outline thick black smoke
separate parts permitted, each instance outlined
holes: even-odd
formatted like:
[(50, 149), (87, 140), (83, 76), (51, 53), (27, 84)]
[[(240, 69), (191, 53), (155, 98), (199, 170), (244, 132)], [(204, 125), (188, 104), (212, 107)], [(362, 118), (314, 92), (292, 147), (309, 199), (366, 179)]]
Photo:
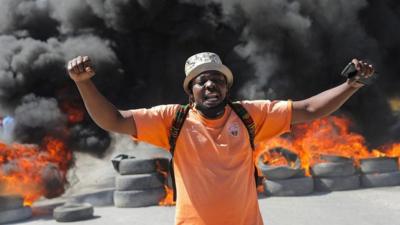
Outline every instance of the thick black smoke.
[(78, 55), (89, 55), (93, 60), (97, 74), (94, 79), (102, 93), (120, 108), (147, 107), (158, 104), (188, 102), (182, 88), (184, 61), (191, 55), (201, 51), (216, 51), (234, 72), (235, 80), (232, 95), (237, 98), (254, 99), (258, 98), (303, 99), (344, 81), (339, 75), (341, 69), (354, 57), (365, 59), (374, 64), (381, 75), (375, 84), (360, 91), (342, 108), (342, 112), (349, 114), (371, 143), (378, 144), (390, 140), (389, 131), (395, 119), (387, 102), (389, 98), (400, 95), (397, 85), (400, 68), (396, 65), (400, 58), (400, 32), (395, 28), (400, 26), (400, 4), (393, 0), (383, 1), (356, 0), (352, 1), (283, 0), (215, 1), (163, 0), (2, 0), (0, 11), (0, 90), (1, 114), (15, 116), (16, 126), (16, 140), (23, 142), (35, 142), (48, 133), (58, 133), (66, 127), (69, 131), (68, 142), (76, 149), (103, 152), (110, 143), (110, 137), (94, 125), (86, 114), (84, 120), (78, 124), (68, 122), (67, 113), (61, 106), (66, 102), (83, 106), (73, 82), (66, 75), (65, 65), (68, 60)]

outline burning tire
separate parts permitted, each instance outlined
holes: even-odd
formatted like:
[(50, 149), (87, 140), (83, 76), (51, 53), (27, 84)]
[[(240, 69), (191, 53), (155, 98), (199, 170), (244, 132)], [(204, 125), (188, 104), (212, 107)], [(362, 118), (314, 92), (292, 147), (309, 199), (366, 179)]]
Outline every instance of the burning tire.
[[(127, 175), (138, 174), (151, 173), (156, 171), (157, 169), (157, 163), (158, 161), (162, 161), (164, 159), (144, 159), (132, 158), (128, 158), (120, 161), (119, 166), (119, 170), (118, 170), (121, 175)], [(164, 165), (161, 162), (160, 165)]]
[(274, 151), (279, 153), (280, 154), (288, 161), (290, 161), (294, 162), (294, 167), (286, 166), (277, 166), (269, 165), (264, 163), (262, 157), (259, 157), (257, 166), (258, 168), (262, 173), (265, 178), (269, 180), (280, 180), (298, 176), (304, 176), (304, 170), (301, 169), (301, 164), (299, 159), (297, 155), (293, 153), (288, 150), (281, 148), (276, 148), (269, 151)]
[(286, 179), (298, 176), (304, 175), (304, 170), (297, 168), (297, 169), (285, 166), (276, 166), (278, 167), (272, 166), (261, 166), (260, 169), (261, 170), (264, 177), (269, 180), (279, 180)]
[(360, 162), (360, 167), (362, 172), (367, 174), (370, 173), (383, 173), (394, 172), (398, 170), (398, 158), (396, 157), (380, 157), (378, 158), (373, 158), (361, 159)]
[(342, 161), (344, 162), (327, 162), (316, 164), (315, 165), (311, 167), (311, 172), (314, 177), (329, 177), (348, 176), (353, 175), (355, 172), (355, 168), (352, 162), (350, 161), (346, 161), (348, 162)]
[(361, 175), (361, 185), (364, 187), (378, 187), (391, 186), (400, 185), (400, 171), (395, 171), (397, 172), (381, 173), (365, 174)]
[(265, 193), (266, 195), (277, 196), (295, 196), (306, 195), (312, 193), (314, 189), (314, 183), (312, 178), (310, 177), (299, 177), (301, 178), (296, 178), (280, 180), (264, 180), (263, 184), (264, 186)]
[(0, 224), (4, 223), (8, 223), (18, 221), (27, 219), (31, 217), (32, 215), (32, 211), (30, 207), (21, 207), (19, 208), (9, 209), (2, 211), (0, 211)]
[(54, 219), (59, 222), (68, 222), (84, 220), (89, 219), (93, 217), (94, 210), (92, 206), (88, 203), (69, 203), (62, 206), (60, 206), (54, 209), (53, 214)]
[(326, 192), (335, 191), (349, 190), (356, 189), (360, 187), (360, 177), (357, 173), (356, 175), (345, 176), (335, 177), (328, 177), (322, 178), (318, 177), (314, 178), (314, 186), (316, 191)]
[(23, 207), (23, 198), (20, 196), (14, 195), (16, 196), (0, 196), (0, 211), (15, 209)]
[(64, 181), (62, 176), (57, 165), (51, 163), (44, 167), (41, 171), (41, 175), (43, 179), (43, 183), (45, 187), (45, 191), (44, 196), (47, 198), (54, 198), (59, 196), (63, 194), (65, 190), (64, 187)]
[(354, 161), (350, 158), (344, 157), (343, 156), (333, 155), (329, 155), (323, 154), (319, 157), (323, 160), (325, 160), (329, 162), (349, 162)]
[(164, 188), (160, 187), (162, 188), (157, 188), (142, 190), (120, 191), (115, 191), (114, 194), (114, 203), (116, 207), (126, 208), (133, 207), (141, 207), (154, 205), (158, 205), (158, 204), (165, 196), (165, 192)]
[(116, 190), (121, 191), (133, 190), (137, 190), (153, 188), (163, 187), (163, 177), (158, 173), (150, 173), (148, 174), (141, 174), (129, 175), (117, 176), (116, 179)]

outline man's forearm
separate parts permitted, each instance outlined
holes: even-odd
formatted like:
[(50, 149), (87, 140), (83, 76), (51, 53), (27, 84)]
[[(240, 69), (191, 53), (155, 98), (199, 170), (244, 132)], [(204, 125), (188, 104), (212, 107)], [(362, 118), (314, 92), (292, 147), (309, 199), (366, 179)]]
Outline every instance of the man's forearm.
[(106, 130), (125, 133), (131, 132), (129, 130), (121, 129), (122, 127), (117, 124), (124, 118), (114, 105), (109, 102), (97, 89), (96, 87), (90, 79), (84, 81), (76, 82), (76, 84), (84, 102), (86, 108), (89, 114), (96, 124), (102, 128)]
[(70, 77), (76, 84), (84, 102), (86, 108), (89, 114), (96, 124), (105, 130), (128, 134), (136, 136), (136, 126), (131, 111), (120, 111), (101, 94), (91, 80), (91, 79), (95, 74), (91, 61), (88, 56), (78, 56), (68, 62), (67, 67), (68, 73)]
[(334, 112), (346, 102), (358, 89), (347, 82), (316, 95), (307, 99), (301, 101), (297, 101), (293, 102), (293, 112), (292, 123), (304, 122), (326, 116)]

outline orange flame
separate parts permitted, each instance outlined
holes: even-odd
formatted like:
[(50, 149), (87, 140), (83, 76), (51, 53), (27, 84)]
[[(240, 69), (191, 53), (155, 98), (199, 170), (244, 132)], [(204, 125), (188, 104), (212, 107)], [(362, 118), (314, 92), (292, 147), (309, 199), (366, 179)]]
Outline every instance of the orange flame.
[(281, 153), (274, 151), (267, 151), (262, 155), (264, 164), (268, 164), (274, 166), (287, 166), (292, 167), (294, 166), (294, 162), (288, 161)]
[[(176, 203), (173, 199), (174, 192), (172, 188), (171, 189), (168, 185), (164, 185), (165, 192), (166, 194), (164, 198), (159, 203), (160, 206), (171, 206), (176, 205)], [(157, 172), (158, 171), (164, 177), (165, 183), (167, 183), (168, 177), (168, 172), (161, 166), (159, 161), (156, 161)]]
[(382, 148), (385, 153), (385, 155), (383, 156), (394, 157), (399, 157), (399, 165), (400, 163), (400, 143), (394, 143), (387, 145), (382, 147)]
[(321, 155), (335, 155), (354, 159), (355, 163), (359, 166), (359, 160), (362, 158), (389, 156), (400, 156), (400, 143), (396, 143), (382, 149), (376, 149), (369, 151), (365, 144), (365, 140), (360, 134), (354, 133), (349, 131), (350, 120), (343, 117), (332, 116), (320, 119), (319, 119), (307, 124), (302, 124), (294, 126), (292, 135), (286, 138), (278, 137), (266, 142), (261, 143), (254, 155), (256, 161), (265, 152), (278, 147), (289, 149), (297, 154), (301, 160), (301, 167), (305, 169), (307, 175), (310, 175), (309, 168), (311, 166), (322, 161), (320, 158)]
[[(15, 194), (23, 196), (24, 200), (24, 205), (30, 205), (36, 200), (42, 196), (52, 196), (52, 197), (60, 195), (64, 190), (62, 186), (57, 190), (49, 190), (47, 185), (45, 173), (50, 171), (48, 179), (58, 178), (62, 185), (66, 182), (66, 172), (70, 165), (72, 158), (72, 154), (61, 141), (51, 137), (45, 137), (42, 149), (34, 145), (27, 145), (17, 144), (7, 145), (3, 143), (0, 143), (0, 194), (11, 195)], [(52, 171), (55, 171), (54, 175)]]
[(72, 103), (68, 102), (63, 102), (60, 106), (61, 109), (67, 114), (68, 122), (73, 123), (77, 123), (83, 121), (84, 117), (84, 111), (82, 107)]
[(165, 198), (160, 201), (159, 204), (161, 206), (171, 206), (176, 205), (176, 203), (173, 199), (173, 189), (170, 188), (166, 185), (164, 185), (164, 187), (166, 194)]

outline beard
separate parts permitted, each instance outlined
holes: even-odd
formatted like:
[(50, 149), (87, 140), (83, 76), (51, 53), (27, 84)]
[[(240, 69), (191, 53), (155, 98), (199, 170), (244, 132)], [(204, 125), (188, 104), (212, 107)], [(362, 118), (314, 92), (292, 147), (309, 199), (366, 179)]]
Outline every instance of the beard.
[(222, 102), (217, 105), (212, 107), (208, 107), (203, 105), (197, 104), (195, 104), (195, 108), (202, 113), (205, 117), (213, 119), (216, 118), (221, 117), (219, 116), (223, 115), (226, 104), (227, 106), (227, 101), (225, 98)]

